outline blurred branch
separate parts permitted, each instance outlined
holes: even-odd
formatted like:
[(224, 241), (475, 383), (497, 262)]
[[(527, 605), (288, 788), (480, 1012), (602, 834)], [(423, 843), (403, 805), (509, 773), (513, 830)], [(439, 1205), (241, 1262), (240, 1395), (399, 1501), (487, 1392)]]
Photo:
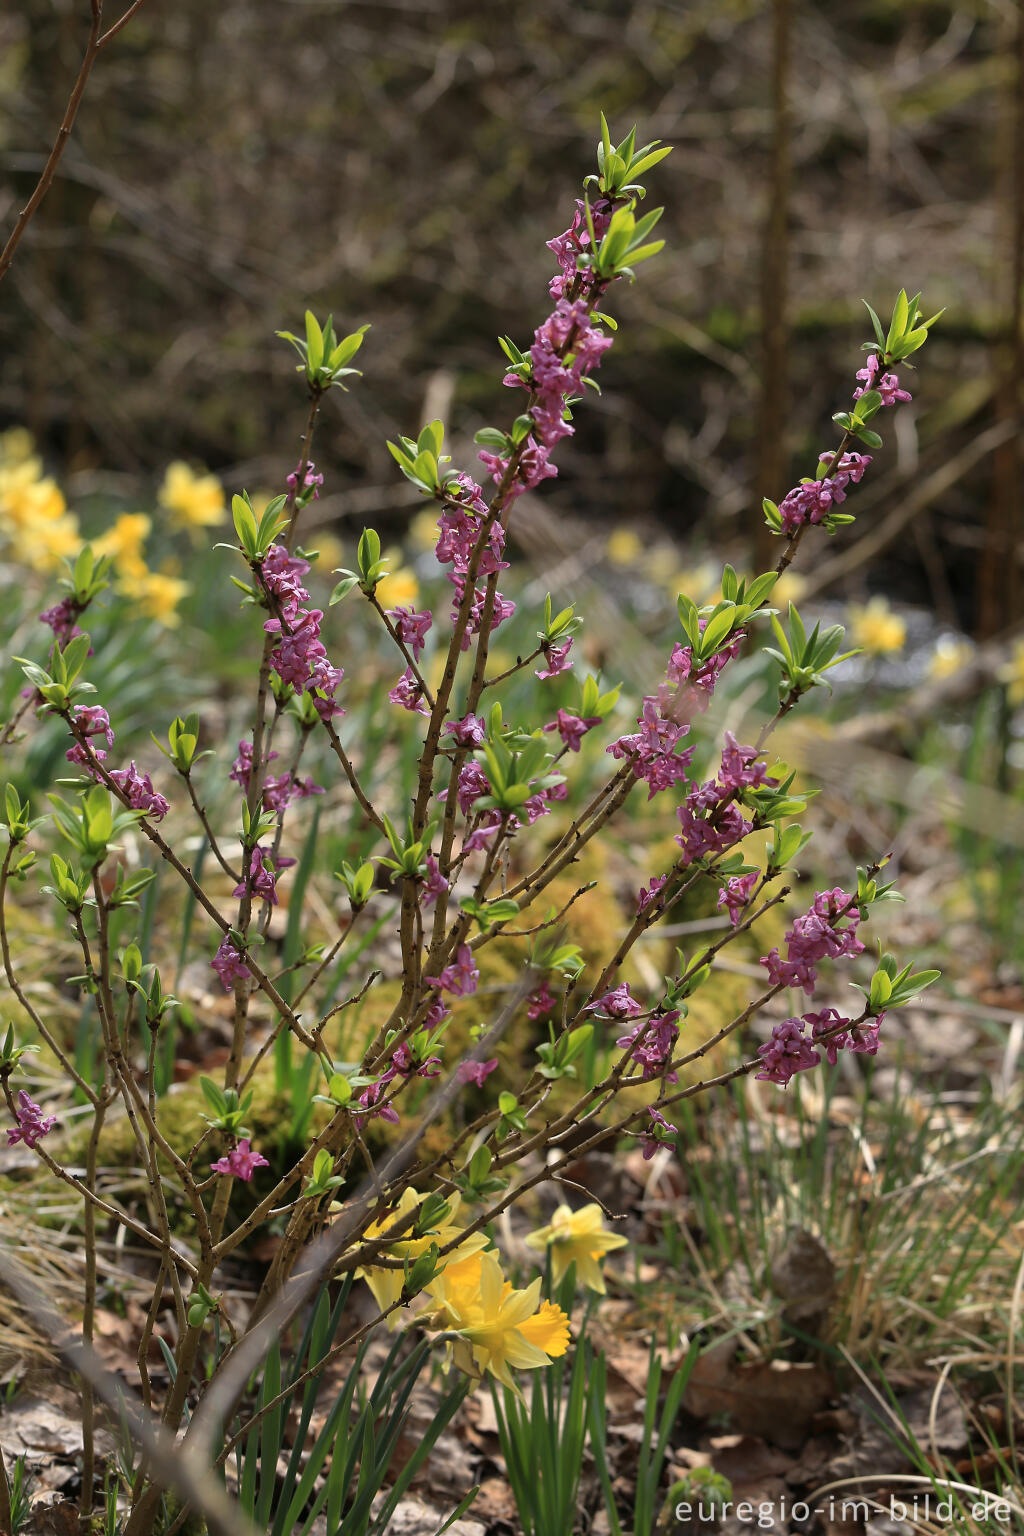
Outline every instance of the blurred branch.
[(93, 65), (100, 50), (110, 42), (140, 8), (145, 0), (135, 0), (121, 18), (104, 33), (102, 29), (102, 0), (90, 0), (91, 20), (88, 38), (79, 72), (69, 98), (59, 130), (36, 185), (0, 255), (0, 281), (6, 273), (27, 227), (47, 194), (70, 136)]

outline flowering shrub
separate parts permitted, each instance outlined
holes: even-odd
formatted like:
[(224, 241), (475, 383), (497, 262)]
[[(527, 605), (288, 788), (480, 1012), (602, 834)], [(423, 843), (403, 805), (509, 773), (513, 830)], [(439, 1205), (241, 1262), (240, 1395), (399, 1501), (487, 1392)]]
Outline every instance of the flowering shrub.
[[(252, 615), (252, 725), (217, 770), (238, 790), (235, 828), (213, 826), (200, 782), (202, 723), (196, 714), (169, 721), (160, 782), (119, 750), (116, 699), (92, 699), (88, 613), (113, 580), (128, 581), (141, 523), (120, 528), (118, 549), (65, 542), (64, 596), (41, 616), (53, 638), (22, 664), (27, 692), (4, 742), (35, 712), (62, 722), (75, 784), (43, 817), (8, 786), (0, 896), (4, 971), (26, 1027), (47, 1048), (93, 1118), (85, 1169), (61, 1158), (54, 1119), (11, 1083), (26, 1048), (10, 1030), (0, 1056), (0, 1080), (17, 1140), (83, 1199), (94, 1276), (96, 1220), (117, 1222), (150, 1248), (178, 1301), (173, 1376), (160, 1417), (191, 1452), (221, 1436), (270, 1342), (326, 1273), (356, 1273), (369, 1283), (379, 1314), (337, 1349), (383, 1322), (413, 1321), (442, 1336), (456, 1369), (514, 1386), (514, 1371), (544, 1366), (567, 1349), (568, 1316), (541, 1295), (540, 1277), (515, 1288), (485, 1230), (500, 1212), (597, 1142), (634, 1137), (647, 1156), (673, 1141), (672, 1104), (749, 1071), (780, 1085), (843, 1050), (875, 1052), (884, 1015), (933, 980), (882, 955), (853, 1017), (827, 1006), (774, 1024), (769, 1041), (714, 1077), (694, 1075), (705, 1054), (792, 990), (816, 997), (823, 962), (854, 960), (866, 947), (857, 933), (875, 903), (894, 897), (875, 865), (816, 897), (763, 960), (767, 985), (712, 1038), (694, 1039), (687, 1011), (721, 952), (789, 894), (778, 882), (807, 842), (794, 775), (764, 756), (774, 726), (843, 659), (841, 629), (808, 628), (792, 604), (785, 618), (769, 606), (776, 581), (812, 530), (831, 535), (853, 519), (845, 507), (882, 441), (870, 422), (909, 397), (894, 371), (927, 340), (917, 301), (900, 293), (887, 330), (870, 311), (874, 335), (836, 446), (765, 517), (782, 544), (776, 569), (744, 580), (727, 565), (715, 603), (678, 596), (679, 634), (629, 730), (610, 728), (620, 691), (578, 667), (576, 606), (545, 599), (530, 652), (497, 669), (490, 648), (515, 606), (500, 590), (517, 498), (558, 473), (555, 457), (613, 344), (616, 323), (606, 309), (663, 244), (651, 238), (662, 210), (640, 214), (644, 178), (669, 151), (628, 138), (614, 148), (603, 120), (597, 166), (553, 250), (552, 307), (525, 350), (503, 339), (513, 424), (478, 432), (483, 481), (450, 464), (440, 420), (389, 445), (398, 469), (430, 504), (437, 529), (435, 556), (451, 587), (450, 608), (419, 608), (416, 582), (396, 582), (376, 531), (367, 528), (325, 611), (306, 586), (314, 556), (300, 545), (303, 515), (323, 484), (310, 455), (323, 397), (350, 385), (367, 326), (343, 337), (308, 313), (303, 336), (281, 333), (296, 351), (309, 402), (302, 457), (280, 494), (258, 509), (244, 492), (232, 498), (234, 581)], [(161, 866), (201, 917), (203, 955), (232, 1006), (231, 1044), (221, 1080), (203, 1079), (207, 1128), (185, 1154), (169, 1131), (174, 1103), (156, 1092), (160, 1034), (176, 1006), (124, 919)], [(549, 905), (556, 882), (636, 795), (672, 798), (679, 827), (671, 867), (649, 871), (628, 928), (596, 967), (566, 935), (570, 900)], [(355, 804), (377, 852), (337, 869), (351, 919), (332, 944), (309, 943), (286, 973), (272, 972), (268, 928), (296, 859), (283, 853), (304, 800)], [(82, 957), (77, 984), (95, 1001), (100, 1068), (89, 1076), (22, 984), (6, 921), (12, 885), (33, 879), (38, 847), (51, 847), (46, 895), (64, 915)], [(333, 608), (365, 602), (394, 649), (388, 730), (416, 741), (418, 770), (410, 805), (379, 782), (343, 723), (353, 657)], [(402, 963), (392, 1010), (354, 1059), (340, 1059), (336, 1019), (378, 981), (371, 964), (353, 996), (336, 1002), (331, 967), (383, 887)], [(760, 629), (780, 670), (778, 710), (751, 745), (726, 734), (712, 775), (694, 779), (695, 729), (726, 669)], [(283, 1045), (301, 1050), (319, 1079), (321, 1119), (299, 1158), (281, 1167), (248, 1125), (259, 1063)], [(652, 990), (623, 973), (635, 944), (698, 882), (716, 894), (729, 926)], [(571, 1263), (589, 1288), (603, 1290), (600, 1260), (623, 1241), (604, 1231), (597, 1208), (560, 1208), (531, 1241), (561, 1279)], [(285, 1227), (250, 1322), (236, 1328), (218, 1284), (225, 1262), (252, 1233), (283, 1214)], [(127, 1119), (150, 1190), (144, 1217), (98, 1187), (96, 1149), (116, 1104)], [(220, 519), (216, 484), (173, 465), (160, 498), (196, 536)], [(499, 1044), (515, 1020), (547, 1021), (531, 1067), (510, 1087), (497, 1077)], [(163, 1474), (148, 1460), (133, 1479), (129, 1536), (151, 1531)], [(607, 771), (595, 793), (574, 793), (573, 768), (585, 737), (606, 728)], [(515, 976), (489, 1022), (482, 987), (494, 948), (515, 955)], [(182, 829), (193, 814), (218, 866), (211, 876), (189, 862)], [(329, 750), (335, 781), (317, 784), (301, 764), (314, 735)], [(193, 1250), (173, 1240), (169, 1189), (182, 1199), (195, 1229)], [(509, 719), (502, 701), (512, 680), (530, 683), (530, 707)], [(755, 833), (769, 834), (763, 861), (750, 862), (742, 845)], [(116, 857), (133, 840), (147, 853), (132, 865)], [(461, 1097), (465, 1113), (454, 1125), (441, 1117)], [(199, 1389), (199, 1361), (214, 1348), (205, 1384)], [(139, 1361), (158, 1323), (155, 1298)], [(91, 1337), (94, 1277), (83, 1328)]]

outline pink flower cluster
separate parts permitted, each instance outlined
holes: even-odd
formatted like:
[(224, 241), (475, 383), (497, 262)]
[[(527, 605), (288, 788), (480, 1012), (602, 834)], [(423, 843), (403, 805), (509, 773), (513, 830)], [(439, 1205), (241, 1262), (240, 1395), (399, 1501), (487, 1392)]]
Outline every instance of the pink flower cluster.
[[(454, 625), (466, 591), (466, 583), (473, 552), (489, 510), (480, 487), (468, 474), (462, 472), (447, 490), (448, 501), (438, 521), (439, 534), (434, 553), (440, 564), (453, 566), (448, 576), (455, 589), (451, 618)], [(508, 568), (508, 562), (503, 559), (506, 532), (496, 518), (490, 525), (477, 570), (477, 577), (484, 577)], [(483, 610), (486, 594), (483, 588), (475, 587), (467, 628), (463, 636), (462, 649), (467, 650), (472, 636), (478, 634), (483, 621)], [(492, 631), (515, 612), (515, 605), (496, 591), (490, 625)]]
[[(540, 817), (550, 813), (549, 801), (565, 799), (568, 787), (562, 782), (532, 794), (517, 810), (516, 815), (506, 817), (505, 823), (508, 834), (513, 835), (523, 824), (532, 825)], [(491, 788), (486, 772), (476, 760), (472, 759), (464, 763), (460, 771), (456, 789), (458, 805), (464, 815), (469, 816), (477, 799), (490, 794)], [(479, 823), (462, 844), (462, 853), (468, 853), (486, 847), (490, 838), (502, 824), (502, 813), (495, 808), (480, 813)], [(449, 796), (446, 788), (438, 796), (439, 802), (445, 802)]]
[(557, 731), (565, 747), (570, 751), (579, 752), (583, 736), (596, 726), (601, 724), (601, 717), (582, 718), (559, 708), (555, 720), (546, 724), (543, 728), (545, 732)]
[[(576, 203), (573, 219), (568, 229), (546, 243), (555, 256), (561, 272), (552, 279), (549, 286), (552, 297), (562, 300), (568, 287), (573, 284), (578, 288), (593, 283), (593, 276), (587, 268), (579, 266), (579, 256), (591, 253), (590, 231), (587, 224), (585, 203), (580, 199)], [(591, 207), (591, 219), (596, 239), (600, 241), (606, 232), (613, 211), (611, 202), (599, 198)]]
[[(162, 820), (170, 810), (170, 802), (154, 789), (149, 773), (140, 773), (133, 759), (128, 768), (108, 770), (110, 779), (116, 784), (132, 809), (140, 810), (153, 820)], [(114, 735), (107, 712), (103, 707), (77, 705), (72, 720), (86, 738), (102, 736), (110, 747), (114, 743)], [(103, 782), (86, 749), (81, 742), (76, 742), (65, 754), (68, 761), (83, 768), (96, 782)], [(97, 746), (91, 740), (89, 749), (98, 764), (107, 758), (106, 749)]]
[(210, 1165), (213, 1171), (239, 1178), (245, 1182), (251, 1182), (255, 1169), (269, 1166), (269, 1162), (263, 1155), (251, 1150), (250, 1138), (242, 1138), (230, 1152)]
[(900, 388), (898, 376), (892, 373), (886, 373), (877, 378), (881, 364), (878, 354), (872, 352), (867, 359), (865, 368), (857, 372), (856, 377), (864, 382), (864, 387), (854, 390), (853, 399), (858, 400), (866, 391), (876, 390), (881, 394), (883, 407), (892, 407), (899, 403), (909, 403), (913, 397), (908, 391)]
[[(306, 463), (303, 478), (303, 489), (306, 499), (310, 499), (308, 493), (312, 492), (312, 499), (319, 499), (319, 489), (324, 485), (324, 474), (316, 472), (314, 464), (310, 461)], [(293, 501), (299, 494), (299, 476), (302, 469), (301, 463), (296, 469), (286, 477), (286, 483), (291, 497)]]
[(412, 1077), (436, 1078), (440, 1073), (442, 1063), (440, 1057), (436, 1055), (429, 1056), (421, 1062), (417, 1060), (409, 1043), (405, 1041), (393, 1051), (390, 1065), (379, 1079), (381, 1086), (400, 1076), (404, 1081)]
[(110, 769), (110, 778), (118, 785), (132, 809), (144, 811), (152, 820), (162, 820), (170, 810), (170, 804), (166, 797), (156, 791), (148, 773), (139, 773), (133, 759), (127, 769)]
[(770, 1039), (757, 1049), (763, 1064), (756, 1078), (786, 1086), (796, 1073), (812, 1068), (820, 1062), (820, 1053), (815, 1045), (823, 1045), (830, 1064), (835, 1065), (840, 1049), (873, 1055), (877, 1053), (880, 1027), (885, 1017), (884, 1012), (856, 1026), (832, 1008), (826, 1008), (820, 1012), (806, 1014), (799, 1018), (789, 1018), (774, 1026)]
[[(325, 793), (323, 788), (316, 785), (310, 777), (302, 779), (290, 772), (275, 776), (265, 775), (263, 786), (262, 801), (265, 808), (278, 814), (282, 814), (292, 801)], [(244, 740), (238, 743), (238, 753), (228, 778), (239, 784), (247, 794), (251, 782), (253, 759), (253, 746), (251, 742)], [(279, 754), (272, 750), (265, 759), (266, 763), (278, 758)]]
[(261, 898), (276, 907), (278, 901), (276, 886), (276, 872), (295, 860), (277, 860), (275, 869), (271, 869), (267, 863), (268, 855), (259, 844), (250, 850), (247, 869), (248, 879), (244, 878), (233, 890), (233, 896), (243, 897), (248, 894)]
[(425, 646), (425, 640), (433, 621), (432, 613), (428, 610), (417, 611), (411, 607), (399, 607), (387, 610), (399, 639), (412, 653), (414, 662), (418, 660)]
[(458, 949), (455, 962), (446, 966), (438, 977), (425, 977), (424, 981), (429, 986), (456, 996), (467, 996), (475, 993), (480, 972), (474, 963), (472, 952), (468, 944), (461, 944)]
[(678, 1128), (667, 1120), (665, 1116), (654, 1106), (648, 1106), (648, 1113), (651, 1123), (640, 1135), (643, 1156), (644, 1160), (650, 1160), (659, 1148), (667, 1144), (670, 1137), (678, 1134)]
[[(694, 666), (692, 647), (675, 644), (669, 661), (665, 679), (654, 696), (644, 697), (638, 732), (621, 736), (605, 750), (616, 759), (630, 759), (636, 777), (647, 781), (649, 789), (648, 798), (685, 780), (694, 749), (676, 750), (677, 745), (689, 732), (693, 715), (706, 710), (721, 672), (738, 651), (745, 636), (743, 631), (737, 631), (723, 650)], [(700, 620), (701, 631), (708, 621)]]
[(766, 768), (753, 747), (739, 745), (731, 732), (726, 731), (720, 771), (717, 778), (692, 789), (676, 813), (682, 830), (675, 840), (683, 850), (685, 864), (732, 847), (750, 832), (753, 823), (746, 820), (733, 797), (745, 788), (774, 785), (777, 781), (768, 777)]
[(229, 937), (224, 937), (214, 957), (210, 963), (227, 992), (232, 992), (235, 981), (243, 981), (249, 978), (250, 972)]
[(657, 899), (667, 883), (668, 875), (651, 877), (650, 886), (642, 887), (637, 897), (637, 910), (638, 914), (646, 911)]
[(779, 507), (783, 532), (790, 536), (804, 523), (819, 524), (837, 506), (846, 500), (846, 487), (851, 481), (858, 484), (871, 461), (871, 456), (856, 452), (844, 453), (837, 463), (833, 463), (834, 454), (825, 452), (818, 459), (831, 465), (831, 473), (819, 480), (804, 480), (787, 494)]
[(77, 624), (77, 620), (83, 610), (73, 595), (68, 595), (57, 604), (38, 615), (40, 620), (51, 628), (61, 649), (72, 639), (80, 635), (82, 631)]
[(727, 909), (732, 927), (737, 926), (742, 912), (749, 902), (760, 877), (757, 870), (746, 875), (729, 878), (724, 887), (719, 891), (717, 906), (719, 910)]
[(679, 724), (663, 714), (657, 697), (645, 697), (638, 722), (639, 732), (621, 736), (605, 749), (613, 758), (629, 760), (636, 778), (646, 781), (649, 789), (648, 799), (679, 782), (684, 782), (694, 754), (693, 747), (677, 753), (676, 744), (689, 733), (689, 724)]
[(555, 1005), (555, 999), (551, 992), (546, 980), (530, 995), (527, 1001), (527, 1016), (529, 1020), (534, 1021), (549, 1014)]
[[(533, 456), (531, 475), (534, 484), (551, 472), (546, 455), (563, 438), (573, 434), (574, 428), (565, 418), (566, 400), (580, 393), (583, 378), (599, 366), (603, 354), (612, 344), (612, 338), (592, 322), (588, 300), (559, 297), (554, 310), (536, 331), (530, 351), (531, 371), (528, 383), (513, 371), (505, 375), (504, 382), (509, 387), (530, 389), (535, 398), (530, 411), (536, 425), (527, 446)], [(493, 472), (500, 479), (496, 465)]]
[(486, 1061), (467, 1061), (460, 1064), (457, 1070), (458, 1080), (464, 1084), (470, 1083), (479, 1088), (483, 1087), (487, 1077), (498, 1067), (498, 1061), (496, 1057)]
[(623, 1019), (637, 1016), (643, 1011), (641, 1003), (632, 996), (627, 982), (620, 985), (589, 1004), (584, 1011), (595, 1011), (612, 1018)]
[(865, 945), (855, 936), (861, 914), (847, 894), (838, 887), (816, 894), (811, 910), (796, 919), (786, 935), (787, 955), (783, 960), (777, 947), (760, 960), (773, 986), (802, 987), (808, 996), (812, 995), (817, 978), (816, 963), (825, 958), (853, 957), (863, 952)]
[(7, 1129), (8, 1147), (23, 1141), (28, 1148), (35, 1148), (38, 1141), (48, 1134), (57, 1123), (57, 1116), (43, 1116), (41, 1105), (35, 1104), (25, 1090), (19, 1090), (16, 1111), (17, 1127)]
[(303, 606), (310, 598), (300, 579), (310, 570), (308, 562), (292, 556), (282, 545), (271, 545), (260, 569), (261, 582), (279, 612), (264, 622), (265, 632), (280, 637), (270, 656), (271, 663), (285, 683), (291, 684), (299, 693), (309, 692), (318, 713), (325, 720), (342, 713), (333, 696), (344, 675), (343, 669), (331, 666), (320, 635), (323, 611)]
[(675, 1083), (678, 1079), (678, 1073), (666, 1070), (671, 1060), (679, 1033), (678, 1022), (680, 1011), (658, 1009), (647, 1019), (635, 1025), (631, 1032), (616, 1040), (616, 1044), (641, 1064), (643, 1080), (648, 1081), (664, 1074), (666, 1083)]

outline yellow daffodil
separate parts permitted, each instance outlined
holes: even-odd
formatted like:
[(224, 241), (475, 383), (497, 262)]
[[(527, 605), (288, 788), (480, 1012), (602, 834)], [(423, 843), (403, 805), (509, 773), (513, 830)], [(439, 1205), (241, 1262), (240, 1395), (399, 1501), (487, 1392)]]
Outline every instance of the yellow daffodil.
[(467, 1374), (479, 1379), (488, 1371), (512, 1391), (518, 1391), (509, 1367), (524, 1369), (542, 1367), (566, 1352), (569, 1336), (568, 1318), (555, 1304), (541, 1300), (541, 1277), (523, 1290), (515, 1290), (505, 1278), (494, 1251), (481, 1252), (448, 1267), (427, 1288), (439, 1304), (439, 1325), (460, 1336), (451, 1344), (454, 1363)]
[(146, 616), (153, 618), (168, 628), (176, 628), (180, 623), (177, 606), (190, 589), (189, 584), (167, 572), (153, 572), (144, 569), (138, 574), (132, 573), (120, 583), (120, 589), (135, 602)]
[(144, 513), (124, 514), (119, 516), (107, 531), (92, 541), (93, 553), (98, 557), (105, 555), (112, 559), (117, 575), (122, 578), (136, 578), (145, 576), (148, 572), (142, 549), (151, 529), (151, 518)]
[(168, 466), (158, 496), (161, 505), (173, 515), (178, 524), (192, 531), (223, 523), (226, 509), (224, 491), (218, 479), (210, 474), (197, 475), (185, 462), (177, 461)]
[(595, 1202), (575, 1212), (566, 1205), (560, 1205), (553, 1214), (550, 1224), (528, 1235), (525, 1240), (528, 1246), (541, 1253), (550, 1247), (554, 1281), (559, 1283), (573, 1262), (576, 1266), (577, 1279), (590, 1290), (604, 1295), (606, 1289), (600, 1263), (606, 1253), (626, 1246), (626, 1238), (604, 1231), (601, 1209)]
[(1018, 705), (1024, 702), (1024, 640), (1017, 640), (1014, 644), (1009, 661), (999, 671), (999, 679), (1008, 685), (1008, 697), (1011, 704)]
[[(459, 1237), (462, 1229), (455, 1221), (460, 1207), (460, 1195), (454, 1194), (448, 1198), (449, 1212), (444, 1221), (433, 1228), (429, 1234), (417, 1237), (403, 1235), (390, 1242), (383, 1251), (390, 1258), (414, 1261), (434, 1242), (440, 1249)], [(367, 1267), (357, 1269), (356, 1276), (365, 1279), (381, 1311), (387, 1310), (400, 1298), (405, 1279), (403, 1269)], [(368, 1227), (364, 1235), (365, 1241), (384, 1235), (403, 1217), (409, 1215), (424, 1199), (424, 1193), (407, 1188), (394, 1209)], [(483, 1233), (474, 1233), (442, 1260), (445, 1267), (442, 1273), (485, 1247), (488, 1240)], [(387, 1321), (389, 1328), (396, 1328), (401, 1320), (397, 1312), (389, 1315)], [(408, 1225), (403, 1231), (412, 1231)]]
[(418, 580), (413, 572), (407, 569), (399, 569), (385, 575), (377, 584), (376, 591), (377, 600), (385, 610), (401, 607), (415, 607), (420, 591)]
[(638, 534), (632, 528), (617, 528), (608, 537), (605, 547), (605, 557), (611, 564), (621, 567), (627, 567), (638, 563), (644, 549), (644, 545)]
[(848, 638), (853, 644), (869, 654), (877, 655), (891, 653), (901, 650), (906, 642), (906, 624), (903, 618), (893, 612), (884, 596), (875, 596), (865, 606), (851, 605), (849, 611)]
[(967, 642), (959, 640), (952, 636), (941, 636), (937, 643), (929, 665), (929, 677), (939, 680), (949, 678), (959, 672), (970, 660), (974, 650)]

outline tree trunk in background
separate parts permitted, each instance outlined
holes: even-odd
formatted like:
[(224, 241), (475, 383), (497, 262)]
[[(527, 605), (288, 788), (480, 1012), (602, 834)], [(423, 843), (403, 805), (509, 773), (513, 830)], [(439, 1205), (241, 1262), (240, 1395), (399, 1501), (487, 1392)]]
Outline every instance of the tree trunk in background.
[[(788, 92), (790, 45), (791, 0), (772, 0), (772, 130), (769, 198), (761, 241), (761, 372), (757, 454), (753, 506), (758, 509), (764, 496), (780, 501), (788, 488), (783, 482), (788, 463), (784, 440), (787, 411), (787, 347), (788, 210), (790, 171), (790, 126)], [(757, 556), (759, 570), (771, 562), (774, 541), (758, 512)]]
[[(1024, 285), (1024, 10), (1017, 6), (1015, 18), (1007, 24), (1013, 35), (1006, 40), (1017, 62), (1005, 92), (1001, 140), (999, 205), (1004, 212), (1004, 230), (999, 245), (1006, 254), (997, 278), (999, 306), (1006, 315), (1006, 328), (997, 340), (994, 361), (996, 373), (995, 393), (997, 420), (1020, 421), (1024, 390), (1024, 337), (1022, 333), (1022, 289)], [(1022, 458), (1020, 429), (996, 451), (984, 549), (978, 572), (976, 632), (981, 639), (997, 634), (1019, 620), (1019, 561)]]

